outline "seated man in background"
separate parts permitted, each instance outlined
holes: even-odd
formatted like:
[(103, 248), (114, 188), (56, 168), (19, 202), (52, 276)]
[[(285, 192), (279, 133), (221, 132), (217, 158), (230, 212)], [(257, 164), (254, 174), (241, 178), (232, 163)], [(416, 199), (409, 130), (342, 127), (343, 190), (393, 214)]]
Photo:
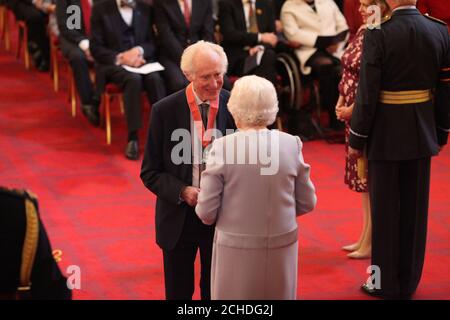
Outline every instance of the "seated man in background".
[[(81, 101), (81, 105), (83, 113), (93, 125), (98, 126), (99, 122), (98, 108), (99, 98), (95, 93), (94, 86), (89, 75), (89, 64), (93, 64), (93, 59), (90, 50), (90, 44), (89, 40), (90, 30), (90, 21), (92, 0), (58, 0), (57, 7), (57, 19), (60, 32), (59, 38), (61, 51), (69, 62), (72, 69), (73, 74), (77, 91)], [(67, 12), (67, 8), (73, 5), (78, 6), (81, 10), (82, 18), (80, 28), (69, 29), (67, 22), (71, 14)]]
[(66, 300), (71, 299), (72, 294), (67, 285), (67, 280), (62, 274), (53, 257), (50, 243), (44, 226), (40, 220), (36, 196), (24, 190), (14, 190), (0, 187), (0, 251), (1, 255), (0, 272), (0, 300), (7, 299), (49, 299), (53, 300), (58, 299)]
[[(276, 55), (274, 49), (278, 42), (275, 25), (275, 10), (270, 0), (252, 0), (248, 1), (238, 0), (221, 0), (219, 3), (219, 24), (223, 39), (222, 45), (229, 59), (229, 75), (242, 76), (246, 74), (254, 74), (265, 78), (274, 83), (276, 79)], [(250, 69), (247, 67), (248, 57), (255, 55), (260, 51), (264, 51), (259, 65), (255, 65)]]
[(284, 33), (288, 40), (297, 42), (301, 45), (295, 52), (301, 64), (301, 72), (306, 75), (311, 74), (319, 80), (321, 106), (328, 111), (330, 122), (330, 128), (335, 129), (343, 129), (342, 123), (337, 120), (334, 109), (338, 98), (338, 86), (341, 76), (341, 72), (340, 57), (342, 56), (345, 43), (345, 32), (348, 28), (345, 18), (333, 0), (287, 0), (282, 7), (281, 17)]
[(155, 35), (152, 26), (152, 9), (148, 4), (127, 0), (104, 0), (94, 4), (91, 17), (92, 33), (90, 47), (91, 52), (98, 66), (97, 71), (97, 83), (100, 91), (106, 82), (116, 83), (123, 91), (125, 111), (128, 128), (128, 142), (126, 147), (125, 154), (128, 159), (135, 160), (139, 159), (138, 131), (142, 126), (140, 95), (143, 87), (146, 91), (149, 102), (153, 104), (166, 95), (163, 79), (157, 72), (142, 75), (125, 70), (122, 66), (139, 67), (147, 63), (156, 61)]
[(214, 33), (212, 11), (212, 4), (211, 0), (155, 0), (154, 4), (155, 18), (155, 22), (158, 34), (160, 53), (160, 61), (165, 69), (164, 74), (168, 91), (170, 93), (178, 91), (184, 88), (188, 83), (179, 66), (183, 50), (188, 46), (200, 40), (213, 42), (214, 38)]
[(14, 13), (16, 19), (25, 21), (28, 31), (28, 49), (32, 57), (35, 67), (40, 71), (49, 71), (49, 39), (47, 33), (47, 24), (48, 14), (38, 8), (34, 3), (36, 1), (28, 0), (10, 0), (9, 4)]

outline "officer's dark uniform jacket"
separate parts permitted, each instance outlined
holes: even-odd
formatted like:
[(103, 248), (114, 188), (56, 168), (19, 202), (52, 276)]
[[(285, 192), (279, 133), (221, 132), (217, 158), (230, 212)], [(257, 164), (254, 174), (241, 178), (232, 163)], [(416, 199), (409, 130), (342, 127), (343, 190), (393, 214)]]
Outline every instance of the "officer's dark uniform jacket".
[(71, 299), (71, 292), (66, 285), (66, 280), (55, 261), (46, 231), (39, 217), (37, 200), (34, 195), (24, 190), (13, 190), (0, 187), (0, 300), (7, 299)]
[(450, 92), (449, 88), (450, 78), (450, 49), (448, 29), (445, 24), (430, 17), (422, 16), (417, 9), (406, 9), (393, 12), (391, 19), (381, 24), (379, 28), (367, 31), (365, 36), (362, 56), (359, 87), (351, 122), (350, 143), (351, 148), (362, 150), (367, 143), (368, 160), (389, 160), (393, 161), (415, 159), (437, 155), (440, 146), (446, 144), (450, 127)]

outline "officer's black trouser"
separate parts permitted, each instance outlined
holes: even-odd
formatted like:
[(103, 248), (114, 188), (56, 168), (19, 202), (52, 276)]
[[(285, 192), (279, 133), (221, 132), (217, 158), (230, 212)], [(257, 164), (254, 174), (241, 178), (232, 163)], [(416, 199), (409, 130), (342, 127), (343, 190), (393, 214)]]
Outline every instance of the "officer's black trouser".
[(430, 177), (430, 166), (431, 158), (426, 158), (403, 161), (369, 161), (369, 176), (373, 231), (372, 242), (372, 265), (380, 266), (381, 278), (381, 292), (388, 298), (408, 298), (415, 292), (421, 277), (425, 253), (428, 209)]

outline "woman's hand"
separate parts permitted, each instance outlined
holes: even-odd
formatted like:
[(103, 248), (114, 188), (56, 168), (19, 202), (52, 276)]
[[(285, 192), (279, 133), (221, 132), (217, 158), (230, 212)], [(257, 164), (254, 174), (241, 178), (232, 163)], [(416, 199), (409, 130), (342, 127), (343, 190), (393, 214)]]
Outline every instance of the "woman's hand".
[(351, 118), (353, 110), (354, 104), (352, 104), (352, 105), (348, 107), (344, 105), (340, 106), (336, 106), (336, 113), (337, 119), (341, 120), (342, 121), (349, 121)]

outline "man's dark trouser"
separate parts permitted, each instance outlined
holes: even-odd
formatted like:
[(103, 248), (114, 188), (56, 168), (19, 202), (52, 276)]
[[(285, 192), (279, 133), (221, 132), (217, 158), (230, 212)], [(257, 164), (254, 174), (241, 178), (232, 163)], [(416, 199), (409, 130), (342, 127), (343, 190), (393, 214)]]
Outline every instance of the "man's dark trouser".
[(430, 168), (431, 158), (426, 158), (403, 161), (369, 161), (369, 186), (371, 202), (373, 234), (372, 239), (372, 265), (380, 266), (381, 278), (381, 293), (388, 298), (409, 298), (415, 291), (420, 281), (425, 254), (430, 178)]
[(177, 244), (173, 250), (163, 250), (164, 267), (166, 298), (168, 300), (191, 300), (194, 292), (195, 281), (194, 276), (194, 264), (198, 249), (200, 249), (201, 272), (200, 287), (202, 300), (210, 300), (211, 294), (210, 295), (211, 262), (214, 231), (214, 226), (210, 226), (204, 225), (196, 215), (194, 210), (190, 210), (186, 218), (181, 236)]

